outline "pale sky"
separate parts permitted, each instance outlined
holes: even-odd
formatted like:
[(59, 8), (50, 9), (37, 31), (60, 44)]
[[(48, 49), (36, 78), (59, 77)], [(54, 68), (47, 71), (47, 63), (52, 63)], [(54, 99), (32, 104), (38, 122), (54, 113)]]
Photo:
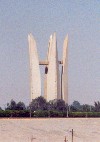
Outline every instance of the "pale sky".
[[(37, 42), (37, 46), (39, 53), (39, 59), (46, 59), (47, 48), (49, 37), (53, 32), (57, 32), (57, 44), (59, 53), (59, 61), (62, 57), (62, 51), (63, 41), (67, 33), (69, 36), (69, 56), (68, 54), (69, 61), (68, 65), (69, 65), (68, 71), (69, 95), (69, 101), (71, 104), (74, 100), (78, 100), (81, 104), (85, 103), (94, 104), (94, 101), (100, 101), (100, 0), (39, 0), (0, 0), (0, 106), (5, 107), (6, 103), (13, 99), (18, 102), (18, 101), (22, 101), (28, 104), (30, 100), (30, 90), (29, 65), (28, 42), (27, 37), (30, 32), (33, 34)], [(42, 71), (43, 73), (43, 66)]]

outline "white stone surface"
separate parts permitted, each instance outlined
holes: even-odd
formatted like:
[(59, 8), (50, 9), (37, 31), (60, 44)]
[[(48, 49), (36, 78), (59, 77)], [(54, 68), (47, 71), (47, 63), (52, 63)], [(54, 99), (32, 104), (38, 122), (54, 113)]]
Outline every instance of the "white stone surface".
[[(49, 63), (50, 58), (51, 54), (52, 40), (52, 35), (51, 35), (49, 40), (48, 47), (47, 58), (46, 59), (48, 62)], [(48, 76), (47, 78), (48, 74), (48, 70), (46, 74), (45, 72), (44, 81), (44, 97), (47, 101), (48, 96), (47, 98), (47, 80)], [(48, 69), (49, 65), (47, 65), (44, 67)]]
[(39, 97), (41, 94), (41, 78), (39, 65), (39, 61), (37, 49), (35, 40), (33, 36), (31, 35), (33, 34), (29, 34), (28, 36), (29, 46), (29, 51), (30, 65), (30, 80), (31, 84), (30, 82), (31, 86), (31, 100), (37, 98), (35, 97)]
[(68, 105), (68, 34), (65, 38), (63, 46), (63, 64), (62, 67), (63, 65), (62, 76), (62, 98)]
[(53, 36), (50, 36), (50, 39), (48, 53), (47, 58), (49, 63), (48, 67), (47, 82), (47, 96), (46, 94), (47, 98), (47, 102), (48, 101), (55, 99), (59, 99), (61, 98), (60, 94), (61, 96), (60, 91), (60, 83), (59, 68), (58, 57), (57, 44), (56, 37), (56, 33), (54, 33)]
[[(70, 132), (73, 128), (74, 132), (74, 142), (100, 142), (100, 118), (49, 118), (45, 119), (0, 119), (0, 142), (60, 142), (64, 142), (65, 135), (68, 142), (72, 142), (71, 139), (71, 132)], [(36, 138), (31, 141), (32, 136), (34, 138)]]

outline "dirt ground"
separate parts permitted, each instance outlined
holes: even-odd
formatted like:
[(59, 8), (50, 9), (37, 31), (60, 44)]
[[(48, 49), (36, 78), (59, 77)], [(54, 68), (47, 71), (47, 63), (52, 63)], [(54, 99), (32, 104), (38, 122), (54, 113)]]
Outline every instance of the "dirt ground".
[(0, 119), (0, 142), (64, 142), (65, 137), (66, 135), (66, 142), (72, 142), (72, 128), (73, 130), (73, 142), (100, 142), (100, 118), (48, 118), (40, 119), (36, 118), (38, 119)]

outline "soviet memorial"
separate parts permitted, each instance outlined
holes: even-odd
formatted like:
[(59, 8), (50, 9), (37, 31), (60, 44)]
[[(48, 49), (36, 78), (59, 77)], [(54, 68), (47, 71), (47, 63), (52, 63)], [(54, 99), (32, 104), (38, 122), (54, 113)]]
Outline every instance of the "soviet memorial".
[[(41, 96), (41, 76), (40, 69), (39, 65), (44, 65), (45, 69), (44, 80), (44, 98), (48, 101), (55, 99), (63, 99), (67, 104), (68, 102), (68, 37), (67, 35), (64, 41), (63, 48), (63, 56), (61, 61), (58, 60), (57, 42), (56, 39), (56, 34), (55, 32), (52, 36), (51, 34), (48, 45), (48, 51), (46, 59), (43, 61), (39, 60), (37, 48), (35, 39), (34, 38), (31, 33), (28, 35), (29, 49), (30, 65), (30, 69), (31, 87), (31, 100), (36, 98), (37, 97)], [(61, 63), (61, 71), (60, 73), (59, 66)]]

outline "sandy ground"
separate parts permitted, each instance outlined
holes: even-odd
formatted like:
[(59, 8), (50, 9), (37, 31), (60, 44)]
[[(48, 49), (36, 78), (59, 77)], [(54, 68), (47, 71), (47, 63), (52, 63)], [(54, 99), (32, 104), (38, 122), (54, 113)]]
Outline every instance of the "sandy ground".
[(49, 118), (45, 119), (0, 119), (0, 142), (64, 142), (65, 136), (68, 141), (68, 142), (72, 142), (71, 132), (72, 128), (74, 131), (73, 142), (100, 142), (100, 118)]

